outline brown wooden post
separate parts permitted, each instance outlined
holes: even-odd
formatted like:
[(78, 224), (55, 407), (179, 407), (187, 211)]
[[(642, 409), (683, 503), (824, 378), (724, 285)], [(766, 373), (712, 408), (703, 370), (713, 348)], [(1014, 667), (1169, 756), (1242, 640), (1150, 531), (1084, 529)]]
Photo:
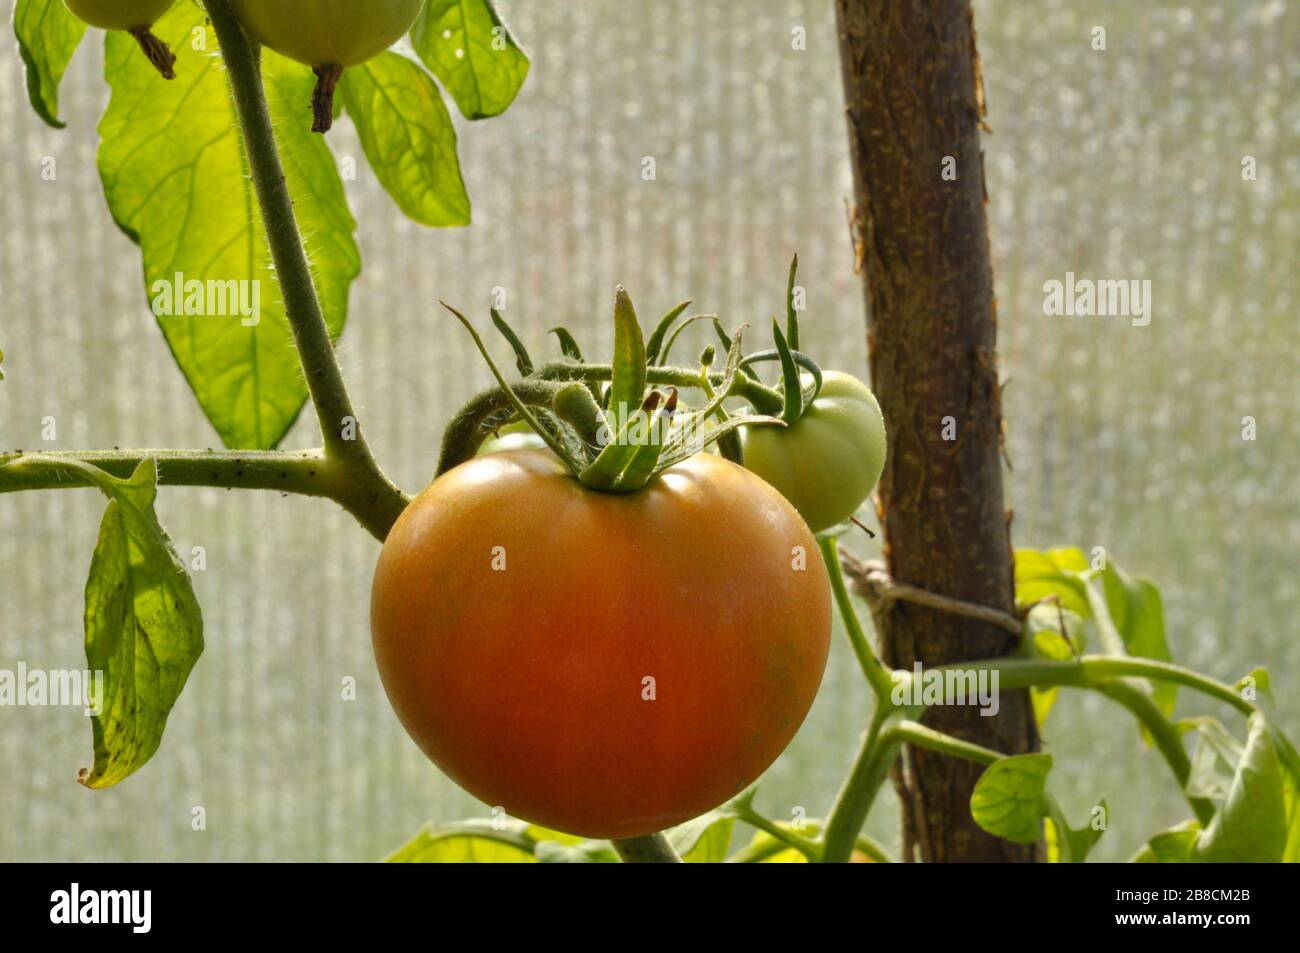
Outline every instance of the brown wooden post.
[[(983, 91), (971, 7), (967, 0), (835, 0), (855, 186), (854, 227), (858, 264), (865, 274), (871, 380), (887, 421), (890, 449), (878, 496), (888, 568), (897, 581), (1009, 612), (1014, 610), (1010, 515), (1003, 506), (1001, 397), (996, 352), (996, 311), (990, 259), (982, 149)], [(899, 763), (894, 779), (904, 806), (904, 846), (907, 859), (927, 861), (1028, 861), (1038, 859), (1038, 847), (1011, 843), (984, 833), (970, 818), (969, 799), (981, 766), (911, 748)], [(1015, 636), (991, 624), (897, 601), (881, 615), (883, 652), (890, 665), (910, 669), (916, 659), (926, 666), (1007, 654), (1015, 648)], [(1037, 733), (1027, 692), (1005, 692), (997, 717), (982, 717), (974, 706), (933, 708), (925, 722), (957, 736), (1010, 754), (1036, 750)]]

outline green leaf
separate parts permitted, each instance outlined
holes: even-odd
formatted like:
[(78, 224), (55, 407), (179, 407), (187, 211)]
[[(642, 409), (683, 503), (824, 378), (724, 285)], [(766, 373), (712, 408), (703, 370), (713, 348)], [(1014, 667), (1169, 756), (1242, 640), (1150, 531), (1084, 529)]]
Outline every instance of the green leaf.
[(27, 91), (32, 107), (44, 122), (57, 129), (67, 125), (58, 118), (59, 85), (69, 63), (87, 28), (84, 22), (69, 12), (62, 0), (17, 0), (13, 16), (13, 26), (25, 70)]
[(430, 0), (411, 30), (411, 40), (417, 54), (448, 90), (467, 119), (475, 120), (495, 116), (505, 111), (516, 97), (529, 71), (529, 60), (503, 23), (489, 0)]
[(782, 370), (782, 385), (784, 397), (781, 419), (788, 424), (795, 424), (803, 414), (802, 378), (779, 324), (773, 318), (773, 333)]
[(1072, 611), (1081, 618), (1091, 618), (1091, 613), (1079, 574), (1090, 568), (1082, 552), (1076, 548), (1060, 548), (1043, 551), (1022, 548), (1015, 551), (1015, 581), (1017, 602), (1031, 604), (1051, 595), (1059, 596), (1062, 608)]
[(1284, 813), (1287, 832), (1282, 861), (1288, 863), (1300, 863), (1300, 756), (1291, 742), (1276, 725), (1268, 721), (1270, 736), (1282, 770), (1282, 783), (1284, 802)]
[[(1147, 579), (1130, 575), (1108, 558), (1105, 568), (1094, 570), (1078, 548), (1063, 548), (1044, 551), (1017, 549), (1015, 559), (1016, 599), (1020, 604), (1031, 604), (1052, 596), (1056, 596), (1062, 608), (1097, 625), (1103, 651), (1111, 654), (1132, 655), (1162, 661), (1171, 661), (1166, 639), (1162, 604), (1158, 588)], [(1171, 682), (1152, 680), (1153, 699), (1166, 714), (1172, 711), (1177, 687)]]
[(1247, 741), (1230, 788), (1208, 826), (1199, 833), (1190, 855), (1191, 860), (1201, 862), (1279, 862), (1288, 843), (1288, 807), (1282, 768), (1272, 733), (1264, 714), (1257, 712), (1250, 717)]
[(990, 833), (1018, 843), (1034, 843), (1040, 836), (1041, 819), (1046, 812), (1044, 799), (1046, 779), (1052, 765), (1052, 756), (1045, 753), (1032, 753), (1001, 758), (986, 769), (977, 782), (971, 798), (971, 813), (978, 825)]
[(1148, 843), (1130, 859), (1135, 863), (1185, 863), (1189, 861), (1191, 853), (1201, 829), (1197, 821), (1189, 819), (1173, 828), (1152, 837)]
[[(1239, 762), (1244, 752), (1243, 746), (1217, 719), (1207, 716), (1179, 721), (1178, 728), (1186, 730), (1195, 730), (1197, 734), (1197, 743), (1190, 760), (1190, 770), (1188, 779), (1184, 786), (1184, 792), (1190, 797), (1219, 801), (1226, 796), (1231, 784), (1232, 776), (1231, 772)], [(1228, 774), (1220, 769), (1220, 764), (1228, 766)]]
[(789, 349), (793, 351), (799, 350), (800, 345), (798, 315), (794, 302), (794, 291), (799, 259), (795, 253), (790, 266), (788, 276), (786, 300), (787, 320), (786, 336)]
[(569, 844), (550, 840), (537, 843), (535, 851), (538, 861), (542, 863), (617, 863), (621, 862), (609, 841), (599, 840), (584, 840), (574, 844)]
[[(108, 34), (105, 73), (113, 94), (100, 126), (99, 168), (110, 210), (119, 226), (141, 247), (148, 293), (173, 354), (207, 416), (227, 446), (234, 448), (271, 448), (280, 442), (302, 409), (307, 391), (274, 273), (261, 216), (249, 184), (244, 150), (220, 59), (212, 55), (218, 44), (200, 8), (179, 2), (153, 29), (178, 54), (177, 80), (164, 82), (127, 33)], [(352, 220), (335, 163), (322, 137), (311, 134), (309, 103), (314, 82), (310, 70), (266, 50), (264, 74), (286, 173), (331, 336), (337, 339), (345, 321), (349, 286), (361, 269)], [(165, 301), (177, 275), (206, 289), (243, 289), (246, 302), (258, 304), (255, 317), (219, 301), (197, 303), (200, 314), (186, 313), (185, 301)], [(207, 48), (195, 51), (192, 36), (201, 39)]]
[(433, 227), (470, 225), (471, 207), (459, 165), (456, 133), (437, 85), (419, 63), (391, 50), (343, 73), (341, 101), (355, 124), (363, 149), (377, 178), (407, 216), (421, 225)]
[(614, 348), (609, 406), (612, 417), (611, 431), (618, 432), (621, 428), (613, 425), (613, 421), (630, 419), (642, 406), (646, 385), (646, 353), (641, 329), (631, 299), (621, 284), (616, 289), (616, 298), (614, 314)]
[[(1150, 580), (1129, 574), (1109, 559), (1107, 566), (1101, 573), (1111, 618), (1119, 630), (1129, 654), (1161, 661), (1171, 661), (1171, 654), (1167, 645), (1162, 602), (1158, 588)], [(1153, 684), (1155, 698), (1167, 713), (1172, 710), (1176, 687), (1173, 683), (1157, 682)]]
[(721, 811), (713, 811), (666, 831), (666, 836), (682, 860), (689, 863), (716, 863), (725, 861), (735, 823), (735, 816)]
[(17, 468), (40, 468), (75, 474), (100, 489), (110, 499), (101, 522), (85, 590), (85, 647), (88, 671), (103, 674), (91, 690), (94, 767), (82, 771), (81, 782), (94, 789), (114, 786), (140, 769), (158, 750), (169, 714), (203, 648), (202, 614), (188, 574), (154, 512), (158, 471), (152, 458), (141, 462), (130, 479), (120, 479), (84, 462), (29, 455), (8, 465)]
[(685, 310), (692, 303), (689, 298), (675, 306), (664, 315), (656, 325), (646, 346), (647, 364), (654, 367), (659, 360), (661, 348), (665, 338), (673, 323)]
[(532, 360), (525, 346), (514, 330), (495, 308), (491, 308), (490, 314), (493, 325), (508, 342), (516, 356), (516, 365), (521, 376), (527, 377), (533, 373), (533, 365)]
[[(1030, 656), (1059, 661), (1068, 661), (1083, 653), (1086, 645), (1085, 628), (1081, 619), (1074, 613), (1052, 604), (1039, 604), (1032, 609), (1026, 619), (1026, 635), (1025, 648)], [(1032, 688), (1031, 700), (1038, 725), (1043, 725), (1061, 691), (1058, 687), (1045, 688)]]
[[(1089, 823), (1081, 828), (1073, 828), (1068, 824), (1063, 816), (1055, 813), (1045, 819), (1044, 832), (1048, 861), (1052, 863), (1061, 863), (1063, 854), (1067, 854), (1070, 863), (1083, 863), (1105, 831), (1105, 820), (1108, 816), (1108, 805), (1104, 797), (1090, 814)], [(1062, 852), (1062, 844), (1058, 831), (1058, 827), (1065, 830), (1065, 839), (1064, 846), (1069, 849)], [(1096, 811), (1101, 811), (1099, 826)]]
[(529, 825), (516, 820), (472, 820), (442, 825), (426, 825), (413, 839), (385, 859), (390, 863), (534, 863), (537, 859), (534, 855), (536, 843)]

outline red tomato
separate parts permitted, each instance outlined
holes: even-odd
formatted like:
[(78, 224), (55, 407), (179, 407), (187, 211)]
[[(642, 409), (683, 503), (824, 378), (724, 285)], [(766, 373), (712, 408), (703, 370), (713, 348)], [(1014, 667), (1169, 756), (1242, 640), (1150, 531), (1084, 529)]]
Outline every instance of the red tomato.
[(415, 499), (395, 524), (382, 550), (372, 592), (372, 634), (380, 676), (398, 716), (415, 741), (446, 774), (477, 797), (517, 818), (590, 838), (625, 838), (661, 830), (708, 811), (746, 788), (777, 758), (799, 728), (819, 687), (827, 658), (831, 615), (828, 579), (814, 540), (804, 522), (780, 494), (747, 470), (703, 453), (666, 471), (642, 491), (623, 496), (586, 491), (547, 451), (523, 450), (476, 458), (442, 475)]

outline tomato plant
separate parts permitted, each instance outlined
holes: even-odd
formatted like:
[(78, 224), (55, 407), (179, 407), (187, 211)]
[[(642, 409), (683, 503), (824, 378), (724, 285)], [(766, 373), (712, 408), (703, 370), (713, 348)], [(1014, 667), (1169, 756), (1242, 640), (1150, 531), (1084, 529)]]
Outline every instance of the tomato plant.
[[(842, 521), (864, 502), (882, 471), (886, 424), (866, 384), (841, 371), (825, 371), (801, 344), (790, 266), (785, 329), (773, 321), (771, 348), (746, 354), (741, 328), (728, 336), (719, 318), (669, 309), (646, 340), (628, 293), (615, 290), (613, 358), (588, 362), (570, 329), (556, 329), (562, 357), (539, 364), (499, 313), (491, 318), (514, 354), (518, 377), (508, 381), (469, 319), (449, 308), (470, 334), (496, 380), (447, 422), (434, 480), (413, 500), (383, 473), (354, 408), (335, 348), (360, 258), (332, 153), (290, 101), (317, 81), (317, 128), (336, 83), (376, 176), (407, 215), (426, 225), (467, 224), (469, 212), (438, 80), (470, 120), (500, 113), (515, 96), (528, 65), (486, 1), (371, 4), (238, 2), (166, 5), (18, 0), (14, 17), (37, 113), (56, 126), (58, 81), (86, 27), (68, 11), (127, 28), (148, 53), (169, 38), (190, 75), (182, 90), (150, 72), (121, 35), (106, 38), (109, 98), (99, 158), (107, 202), (124, 233), (141, 246), (147, 279), (179, 267), (221, 284), (273, 273), (279, 295), (262, 314), (177, 315), (149, 302), (174, 355), (226, 449), (0, 453), (0, 493), (94, 487), (108, 498), (84, 590), (86, 660), (105, 676), (92, 713), (93, 765), (80, 779), (91, 790), (125, 782), (162, 750), (164, 727), (204, 646), (203, 617), (187, 570), (153, 508), (160, 487), (179, 485), (268, 490), (333, 500), (383, 544), (371, 589), (371, 632), (377, 667), (397, 717), (428, 757), (472, 793), (513, 817), (431, 826), (395, 854), (395, 861), (465, 859), (486, 841), (494, 858), (550, 861), (884, 861), (890, 854), (860, 831), (904, 745), (982, 765), (969, 813), (985, 831), (1010, 841), (1044, 844), (1052, 860), (1083, 861), (1107, 827), (1100, 797), (1087, 824), (1073, 827), (1050, 790), (1051, 754), (1007, 755), (930, 727), (923, 713), (946, 703), (953, 680), (1031, 692), (1040, 726), (1063, 688), (1096, 693), (1135, 715), (1192, 816), (1137, 848), (1136, 861), (1300, 860), (1300, 756), (1272, 717), (1270, 675), (1259, 668), (1230, 683), (1174, 664), (1155, 584), (1072, 549), (1017, 552), (1014, 613), (908, 585), (841, 548)], [(756, 781), (793, 738), (815, 698), (827, 658), (833, 601), (873, 706), (841, 792), (820, 817), (779, 822), (758, 810)], [(1018, 654), (932, 669), (894, 670), (877, 654), (852, 600), (856, 593), (878, 618), (905, 602), (978, 620), (1007, 634)], [(168, 209), (250, 188), (258, 203), (220, 202), (178, 248)], [(276, 449), (307, 399), (317, 413), (321, 447), (301, 452)], [(1212, 715), (1173, 719), (1180, 690), (1240, 717), (1243, 738)], [(674, 343), (711, 324), (717, 337), (686, 364), (668, 361)], [(499, 434), (531, 439), (545, 447), (484, 453)], [(476, 63), (454, 55), (459, 41), (502, 54)], [(384, 49), (408, 30), (420, 62)], [(751, 840), (730, 851), (736, 824), (754, 828)], [(4, 387), (22, 378), (11, 351)], [(775, 361), (781, 375), (768, 384), (759, 369)], [(239, 137), (196, 135), (214, 125)]]

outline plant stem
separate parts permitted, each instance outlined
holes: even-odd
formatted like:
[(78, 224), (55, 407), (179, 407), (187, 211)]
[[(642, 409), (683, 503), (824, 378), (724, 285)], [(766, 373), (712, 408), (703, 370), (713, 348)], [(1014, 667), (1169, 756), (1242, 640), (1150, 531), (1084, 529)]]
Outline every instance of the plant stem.
[(846, 587), (838, 553), (838, 544), (834, 537), (820, 537), (819, 543), (830, 580), (833, 594), (855, 655), (867, 681), (881, 706), (889, 704), (893, 688), (892, 674), (877, 657), (859, 620)]
[(313, 280), (280, 158), (264, 93), (259, 49), (244, 33), (235, 16), (229, 0), (204, 0), (224, 58), (249, 164), (290, 326), (322, 432), (326, 458), (344, 463), (354, 479), (364, 482), (369, 493), (390, 497), (387, 509), (394, 509), (402, 494), (381, 472), (360, 429), (336, 356)]
[(879, 705), (864, 738), (851, 770), (840, 790), (828, 816), (824, 836), (822, 863), (844, 863), (850, 859), (854, 844), (901, 744), (891, 740), (881, 729), (892, 711), (883, 705)]
[[(579, 364), (571, 362), (555, 361), (539, 367), (532, 377), (548, 380), (572, 380), (588, 382), (602, 382), (611, 380), (612, 368), (607, 364)], [(746, 399), (761, 414), (779, 413), (783, 402), (782, 396), (758, 380), (737, 373), (730, 390), (730, 396)], [(683, 389), (698, 388), (700, 384), (698, 369), (669, 366), (656, 366), (647, 369), (647, 383), (673, 386)], [(725, 377), (721, 372), (708, 375), (714, 384), (720, 384)]]
[[(1180, 790), (1185, 792), (1185, 787), (1191, 771), (1190, 760), (1183, 746), (1180, 733), (1153, 701), (1148, 693), (1124, 680), (1116, 680), (1099, 685), (1094, 689), (1129, 710), (1144, 726), (1169, 766)], [(1202, 825), (1207, 825), (1215, 813), (1215, 805), (1209, 799), (1187, 796), (1188, 803)]]
[(665, 836), (661, 832), (641, 837), (613, 840), (613, 847), (624, 863), (681, 863), (681, 859)]
[(86, 487), (90, 485), (73, 471), (59, 472), (43, 467), (25, 467), (21, 461), (26, 455), (47, 460), (65, 459), (90, 464), (122, 479), (130, 476), (144, 459), (156, 460), (160, 485), (199, 486), (231, 489), (270, 490), (333, 500), (354, 516), (373, 536), (382, 541), (407, 500), (403, 495), (376, 494), (364, 484), (354, 480), (349, 469), (317, 450), (299, 452), (245, 451), (112, 450), (38, 453), (27, 455), (17, 452), (0, 455), (0, 494), (28, 490), (44, 490)]
[(1091, 655), (1068, 661), (1018, 658), (998, 659), (955, 664), (943, 667), (969, 671), (998, 671), (1001, 689), (1061, 686), (1097, 688), (1110, 680), (1132, 676), (1170, 682), (1187, 686), (1226, 703), (1248, 716), (1257, 709), (1230, 686), (1197, 672), (1164, 662), (1144, 658)]

